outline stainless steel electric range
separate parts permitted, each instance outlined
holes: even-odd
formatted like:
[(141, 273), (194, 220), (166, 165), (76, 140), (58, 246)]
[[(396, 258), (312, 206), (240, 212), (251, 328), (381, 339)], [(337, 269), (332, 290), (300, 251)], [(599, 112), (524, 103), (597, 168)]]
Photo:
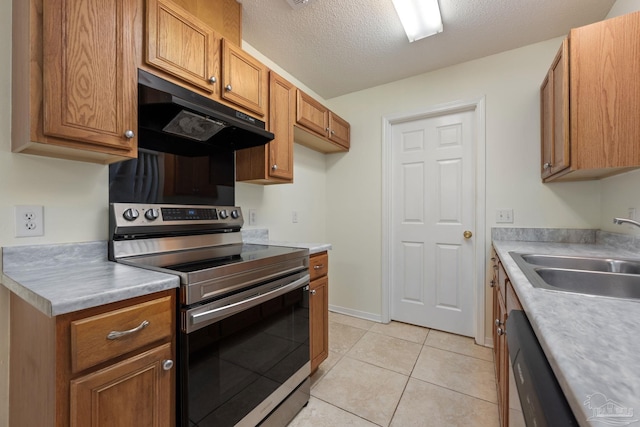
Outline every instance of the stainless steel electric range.
[(180, 294), (178, 344), (178, 425), (186, 427), (225, 426), (286, 425), (308, 401), (310, 365), (309, 348), (308, 253), (306, 249), (250, 244), (243, 244), (241, 234), (243, 219), (241, 208), (199, 205), (111, 203), (110, 208), (110, 233), (109, 256), (113, 261), (139, 267), (178, 275), (181, 281)]

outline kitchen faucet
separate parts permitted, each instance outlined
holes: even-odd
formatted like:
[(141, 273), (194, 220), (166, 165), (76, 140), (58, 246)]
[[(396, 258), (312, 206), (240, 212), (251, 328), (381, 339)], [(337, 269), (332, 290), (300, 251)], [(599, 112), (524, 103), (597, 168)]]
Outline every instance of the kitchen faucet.
[(638, 227), (640, 227), (640, 222), (629, 219), (623, 218), (614, 217), (613, 222), (615, 224), (621, 224), (626, 223), (634, 225)]

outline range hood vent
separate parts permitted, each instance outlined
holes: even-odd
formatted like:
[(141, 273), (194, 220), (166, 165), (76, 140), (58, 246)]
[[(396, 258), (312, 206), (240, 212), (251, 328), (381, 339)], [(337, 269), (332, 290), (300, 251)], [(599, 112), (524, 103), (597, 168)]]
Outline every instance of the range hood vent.
[(232, 151), (266, 144), (274, 138), (274, 134), (265, 130), (265, 123), (234, 109), (176, 85), (139, 69), (138, 99), (139, 103), (139, 147), (147, 149), (188, 156), (200, 156), (219, 151)]

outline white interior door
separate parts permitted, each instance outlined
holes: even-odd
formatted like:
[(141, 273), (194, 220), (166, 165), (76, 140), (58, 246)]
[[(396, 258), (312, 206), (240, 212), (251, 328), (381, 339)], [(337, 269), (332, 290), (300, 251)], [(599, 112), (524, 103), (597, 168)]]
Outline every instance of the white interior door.
[(475, 233), (475, 167), (474, 150), (475, 140), (474, 119), (475, 111), (464, 111), (393, 124), (392, 128), (391, 169), (391, 240), (391, 319), (473, 337), (475, 332), (474, 315), (475, 300), (474, 285), (474, 237), (465, 236), (465, 232)]

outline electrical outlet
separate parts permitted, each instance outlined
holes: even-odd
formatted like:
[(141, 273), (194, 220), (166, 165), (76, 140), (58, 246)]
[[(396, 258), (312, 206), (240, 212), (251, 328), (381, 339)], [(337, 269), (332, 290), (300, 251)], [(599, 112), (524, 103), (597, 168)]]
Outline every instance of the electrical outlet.
[(496, 211), (496, 223), (513, 223), (513, 209), (500, 209)]
[(255, 226), (257, 222), (257, 213), (256, 209), (249, 209), (249, 225), (251, 226)]
[(294, 210), (293, 212), (292, 210), (292, 223), (298, 223), (298, 212)]
[(15, 237), (27, 237), (44, 236), (44, 223), (43, 206), (39, 205), (20, 205), (15, 207)]

